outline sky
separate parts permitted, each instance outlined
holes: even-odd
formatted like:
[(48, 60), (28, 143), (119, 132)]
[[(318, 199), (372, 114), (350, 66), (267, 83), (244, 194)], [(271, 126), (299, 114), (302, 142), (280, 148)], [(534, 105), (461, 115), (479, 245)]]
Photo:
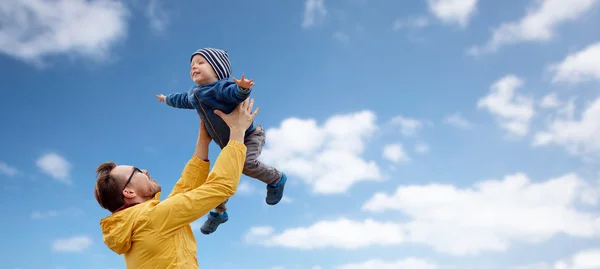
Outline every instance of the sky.
[[(265, 185), (243, 175), (237, 193), (228, 202), (229, 221), (208, 237), (198, 231), (205, 217), (191, 224), (198, 244), (198, 259), (201, 268), (316, 269), (600, 269), (600, 131), (600, 0), (439, 0), (397, 1), (375, 0), (221, 1), (5, 0), (0, 2), (0, 80), (2, 127), (0, 134), (1, 248), (2, 269), (125, 269), (124, 260), (103, 244), (99, 221), (110, 214), (94, 200), (95, 167), (106, 160), (147, 169), (168, 192), (173, 186), (194, 149), (198, 128), (197, 114), (190, 110), (174, 109), (156, 101), (155, 94), (187, 91), (193, 84), (189, 77), (189, 57), (197, 48), (212, 47), (228, 50), (234, 76), (255, 79), (252, 95), (261, 110), (255, 121), (267, 130), (267, 141), (260, 159), (288, 174), (284, 200), (274, 207), (265, 204)], [(220, 150), (213, 142), (209, 158), (214, 161)]]

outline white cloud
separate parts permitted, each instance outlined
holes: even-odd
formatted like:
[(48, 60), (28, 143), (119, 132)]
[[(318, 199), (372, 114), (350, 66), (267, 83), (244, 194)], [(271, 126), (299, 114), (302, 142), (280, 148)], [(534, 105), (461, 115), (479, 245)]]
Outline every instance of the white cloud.
[(304, 18), (302, 25), (303, 28), (308, 28), (317, 24), (324, 20), (328, 13), (326, 6), (325, 8), (324, 0), (305, 0)]
[(473, 16), (476, 11), (477, 5), (478, 0), (428, 0), (429, 10), (438, 18), (442, 21), (446, 23), (455, 23), (463, 27), (467, 26), (471, 17)]
[(397, 19), (394, 21), (393, 28), (395, 30), (399, 30), (405, 28), (423, 28), (429, 25), (430, 23), (429, 19), (426, 17), (423, 16), (414, 18), (406, 19)]
[(552, 144), (559, 145), (565, 147), (567, 151), (573, 154), (583, 154), (600, 152), (600, 127), (598, 123), (600, 120), (600, 96), (585, 108), (579, 119), (575, 119), (572, 114), (575, 107), (572, 102), (567, 105), (563, 116), (557, 117), (548, 123), (547, 129), (536, 133), (534, 137), (533, 146), (546, 146)]
[(429, 152), (430, 150), (430, 146), (424, 143), (419, 143), (415, 145), (415, 152), (419, 153), (420, 154), (424, 154)]
[(15, 0), (5, 0), (0, 2), (0, 52), (36, 65), (42, 65), (44, 58), (55, 55), (78, 56), (99, 60), (108, 56), (109, 51), (114, 44), (126, 36), (127, 32), (127, 20), (129, 13), (125, 4), (119, 1), (99, 0), (57, 0), (53, 1), (31, 0), (27, 1)]
[(16, 168), (11, 166), (4, 162), (0, 161), (0, 173), (9, 177), (13, 177), (17, 175), (18, 174), (18, 170)]
[(403, 144), (397, 143), (392, 143), (394, 144), (389, 144), (384, 146), (383, 152), (382, 154), (385, 159), (389, 161), (394, 163), (398, 163), (405, 162), (409, 160), (409, 158), (402, 145)]
[(261, 160), (303, 181), (311, 186), (313, 191), (320, 194), (332, 194), (345, 192), (353, 185), (361, 181), (375, 181), (381, 179), (380, 169), (374, 161), (364, 160), (361, 156), (367, 143), (378, 129), (375, 120), (375, 114), (369, 111), (361, 111), (356, 113), (332, 116), (321, 126), (317, 126), (316, 120), (291, 118), (284, 120), (278, 128), (271, 128), (267, 130), (267, 143), (261, 156)]
[(57, 210), (37, 211), (33, 211), (31, 214), (31, 218), (35, 220), (39, 220), (57, 217), (60, 216), (75, 216), (82, 215), (83, 211), (79, 209), (75, 208), (66, 208), (68, 209), (61, 210)]
[(463, 117), (460, 113), (457, 112), (452, 114), (445, 117), (444, 122), (444, 123), (455, 126), (456, 127), (467, 129), (471, 127), (471, 123)]
[(393, 210), (401, 211), (412, 220), (402, 225), (407, 233), (407, 241), (420, 243), (431, 246), (438, 251), (456, 255), (475, 254), (485, 251), (505, 251), (512, 242), (539, 243), (559, 234), (563, 234), (576, 237), (592, 237), (600, 235), (600, 216), (596, 213), (578, 210), (577, 206), (583, 204), (596, 206), (598, 202), (599, 192), (588, 182), (581, 179), (576, 174), (568, 174), (542, 182), (534, 183), (525, 174), (517, 173), (507, 176), (501, 180), (490, 179), (476, 183), (472, 188), (460, 188), (450, 185), (434, 184), (426, 185), (400, 186), (394, 194), (377, 193), (363, 205), (363, 210), (371, 212), (383, 212)]
[(588, 238), (600, 236), (600, 215), (596, 209), (583, 210), (582, 204), (588, 208), (597, 207), (600, 197), (600, 193), (597, 187), (573, 174), (569, 174), (539, 182), (532, 182), (525, 174), (517, 173), (500, 180), (491, 179), (478, 182), (469, 188), (460, 188), (450, 185), (436, 184), (400, 186), (393, 194), (377, 193), (364, 203), (362, 210), (374, 214), (390, 211), (397, 211), (406, 218), (400, 221), (383, 221), (370, 218), (361, 221), (342, 218), (331, 220), (322, 220), (306, 227), (296, 227), (277, 232), (270, 226), (252, 228), (246, 235), (246, 242), (272, 247), (282, 247), (300, 249), (320, 249), (325, 248), (356, 249), (374, 246), (395, 246), (408, 243), (429, 246), (439, 252), (454, 255), (474, 255), (484, 252), (501, 252), (507, 250), (510, 245), (518, 243), (531, 244), (540, 243), (560, 234), (573, 237)]
[(523, 81), (515, 75), (506, 75), (491, 85), (489, 94), (478, 101), (477, 107), (486, 109), (495, 116), (501, 127), (507, 131), (509, 136), (514, 137), (521, 137), (526, 135), (529, 131), (529, 125), (534, 113), (534, 107), (533, 98), (522, 95), (517, 93), (517, 89), (523, 86)]
[(149, 0), (146, 6), (145, 14), (148, 19), (150, 23), (150, 27), (154, 33), (160, 34), (164, 32), (169, 23), (169, 17), (165, 10), (164, 6), (162, 5), (161, 0)]
[(252, 185), (246, 180), (244, 180), (240, 182), (237, 189), (236, 194), (240, 194), (245, 195), (254, 193), (256, 190), (253, 185)]
[(564, 260), (560, 260), (550, 263), (544, 262), (523, 266), (516, 267), (512, 269), (596, 269), (600, 268), (600, 249), (590, 249), (578, 252), (568, 259)]
[(347, 34), (343, 32), (338, 31), (333, 34), (333, 38), (337, 40), (342, 43), (347, 44), (349, 43), (349, 36)]
[(55, 153), (49, 153), (40, 157), (36, 162), (37, 166), (44, 173), (48, 175), (54, 179), (61, 182), (69, 184), (71, 183), (70, 176), (70, 171), (72, 166), (66, 159), (59, 155)]
[(59, 215), (58, 211), (54, 210), (51, 210), (47, 211), (43, 211), (45, 212), (37, 211), (32, 212), (31, 217), (32, 219), (36, 219), (37, 220), (49, 218), (56, 217)]
[(542, 98), (540, 102), (540, 107), (549, 109), (552, 108), (556, 108), (560, 106), (561, 104), (560, 99), (559, 101), (557, 94), (554, 92), (550, 92), (552, 93), (549, 93)]
[(576, 20), (592, 7), (599, 0), (532, 0), (531, 5), (527, 10), (526, 15), (519, 20), (503, 24), (494, 30), (491, 39), (483, 46), (473, 46), (469, 51), (470, 54), (475, 55), (497, 51), (502, 46), (514, 44), (522, 42), (539, 42), (548, 41), (552, 39), (558, 26), (567, 22)]
[(400, 115), (395, 117), (390, 120), (390, 123), (395, 126), (399, 126), (400, 128), (400, 133), (406, 136), (413, 136), (424, 127), (424, 123), (421, 121), (416, 119), (404, 117)]
[(373, 268), (382, 269), (435, 269), (439, 267), (435, 264), (426, 260), (424, 260), (412, 257), (408, 258), (402, 259), (394, 261), (386, 261), (378, 259), (374, 259), (362, 262), (360, 263), (346, 264), (335, 268), (337, 269), (375, 269)]
[(567, 56), (562, 62), (551, 65), (549, 69), (554, 72), (553, 82), (559, 82), (578, 83), (593, 80), (600, 80), (600, 54), (600, 42), (596, 42), (598, 43), (592, 44), (581, 50)]
[(274, 234), (274, 228), (265, 226), (251, 228), (246, 235), (246, 242), (264, 245), (265, 246), (282, 246), (290, 248), (305, 249), (310, 249), (327, 248), (331, 247), (345, 249), (356, 249), (371, 246), (386, 246), (399, 244), (404, 241), (404, 233), (401, 226), (392, 222), (379, 222), (369, 219), (362, 221), (355, 221), (343, 218), (330, 221), (320, 221), (306, 228), (294, 228), (288, 229), (278, 234)]
[(54, 240), (52, 244), (52, 250), (56, 252), (82, 252), (88, 248), (92, 245), (92, 239), (87, 236), (75, 236), (73, 237), (67, 238)]

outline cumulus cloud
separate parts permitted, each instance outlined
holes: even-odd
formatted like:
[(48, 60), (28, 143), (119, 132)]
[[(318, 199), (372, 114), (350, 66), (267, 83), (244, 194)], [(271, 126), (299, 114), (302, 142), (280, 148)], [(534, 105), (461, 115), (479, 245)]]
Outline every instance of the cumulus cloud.
[(399, 143), (392, 143), (394, 144), (389, 144), (384, 146), (383, 153), (382, 153), (384, 158), (391, 162), (396, 163), (400, 163), (408, 161), (410, 159), (404, 149), (403, 145)]
[(554, 92), (550, 92), (552, 93), (549, 93), (542, 98), (540, 102), (540, 107), (543, 108), (550, 109), (559, 107), (561, 105), (561, 101), (559, 100), (558, 95)]
[(600, 97), (597, 98), (588, 105), (578, 118), (573, 117), (574, 106), (572, 102), (568, 103), (561, 114), (550, 121), (547, 125), (545, 130), (536, 133), (532, 145), (538, 147), (540, 146), (557, 145), (564, 147), (569, 153), (577, 155), (600, 152), (600, 140), (597, 139), (600, 137), (600, 125), (597, 123), (600, 122)]
[(498, 80), (491, 85), (489, 94), (478, 100), (477, 107), (486, 109), (495, 116), (501, 128), (505, 129), (509, 137), (514, 137), (518, 138), (526, 135), (529, 131), (530, 122), (534, 114), (534, 107), (533, 98), (517, 93), (517, 89), (523, 86), (523, 80), (514, 75), (507, 75)]
[(145, 15), (149, 21), (151, 30), (157, 34), (163, 34), (170, 21), (170, 19), (166, 11), (164, 6), (160, 0), (149, 0), (147, 4), (146, 3)]
[(24, 61), (34, 64), (41, 64), (47, 57), (56, 55), (77, 56), (98, 60), (107, 57), (112, 46), (127, 35), (127, 20), (130, 15), (125, 3), (119, 1), (101, 0), (60, 0), (52, 1), (32, 0), (28, 1), (12, 0), (0, 1), (0, 52)]
[(445, 117), (444, 119), (444, 123), (460, 128), (466, 129), (471, 128), (472, 124), (459, 113), (457, 112), (452, 114)]
[(70, 238), (58, 239), (54, 240), (52, 244), (52, 250), (56, 252), (82, 252), (88, 248), (92, 245), (92, 239), (88, 236), (75, 236)]
[(550, 263), (548, 262), (542, 262), (534, 264), (516, 267), (512, 269), (595, 269), (600, 268), (600, 249), (587, 249), (574, 254), (573, 256), (568, 259), (564, 259), (555, 261)]
[(302, 26), (304, 28), (308, 28), (322, 22), (328, 14), (328, 12), (324, 2), (324, 0), (305, 0), (305, 5), (303, 21)]
[(401, 115), (391, 118), (390, 123), (391, 125), (399, 127), (400, 133), (405, 136), (415, 136), (424, 126), (424, 122), (420, 120), (412, 118), (405, 117)]
[(436, 264), (429, 261), (412, 257), (407, 258), (393, 261), (386, 261), (379, 259), (373, 259), (358, 263), (346, 264), (335, 268), (337, 269), (371, 269), (375, 268), (380, 269), (437, 269), (438, 267)]
[(527, 9), (526, 15), (519, 20), (502, 24), (493, 31), (491, 39), (484, 46), (474, 46), (470, 48), (469, 53), (473, 55), (477, 55), (494, 52), (503, 46), (524, 42), (543, 42), (551, 40), (555, 36), (555, 32), (559, 25), (578, 19), (594, 6), (600, 0), (571, 0), (567, 1), (561, 0), (532, 0), (530, 5)]
[(376, 181), (381, 179), (380, 169), (375, 161), (366, 160), (361, 156), (367, 144), (378, 129), (375, 114), (369, 111), (361, 111), (355, 113), (331, 116), (320, 127), (314, 119), (289, 118), (284, 120), (279, 127), (267, 129), (267, 142), (261, 156), (261, 160), (280, 169), (290, 176), (301, 179), (312, 187), (312, 191), (321, 194), (330, 194), (343, 193), (356, 183), (363, 181)]
[(0, 173), (9, 177), (13, 177), (17, 175), (18, 174), (18, 170), (15, 167), (11, 166), (4, 162), (0, 161)]
[(395, 31), (400, 30), (404, 28), (418, 29), (423, 28), (429, 25), (430, 23), (429, 19), (425, 16), (421, 16), (421, 17), (410, 18), (406, 19), (397, 19), (394, 21), (393, 28)]
[(552, 64), (549, 68), (554, 74), (552, 81), (555, 82), (565, 82), (573, 84), (593, 80), (600, 81), (600, 55), (600, 42), (588, 46), (581, 50), (566, 56), (564, 60), (559, 63)]
[(386, 246), (399, 244), (404, 241), (404, 232), (401, 226), (392, 222), (380, 222), (370, 219), (363, 221), (356, 221), (342, 218), (337, 220), (330, 220), (320, 221), (308, 227), (303, 227), (287, 229), (279, 234), (275, 234), (274, 228), (267, 226), (257, 227), (251, 228), (245, 236), (246, 242), (264, 245), (265, 246), (281, 246), (290, 248), (305, 249), (335, 248), (348, 249), (356, 249), (371, 246)]
[(70, 184), (71, 182), (70, 177), (70, 173), (72, 166), (65, 158), (55, 153), (47, 153), (40, 157), (36, 162), (39, 169), (44, 173), (56, 180), (63, 183)]
[(478, 0), (428, 0), (428, 5), (429, 9), (437, 18), (446, 23), (454, 23), (459, 25), (462, 27), (466, 27), (468, 24), (470, 19), (476, 11)]
[(424, 143), (419, 143), (415, 145), (415, 152), (419, 153), (420, 154), (424, 154), (429, 152), (430, 150), (430, 148), (428, 144)]
[(300, 249), (316, 249), (327, 248), (354, 249), (372, 246), (392, 246), (407, 243), (414, 243), (432, 247), (436, 251), (453, 255), (473, 255), (485, 252), (503, 252), (513, 243), (536, 244), (547, 240), (559, 234), (575, 237), (588, 238), (600, 236), (600, 216), (597, 210), (583, 210), (581, 206), (598, 207), (599, 195), (597, 187), (573, 174), (567, 174), (544, 181), (532, 182), (524, 173), (515, 173), (500, 179), (489, 179), (478, 182), (471, 187), (460, 188), (452, 185), (442, 184), (412, 185), (400, 186), (392, 193), (381, 192), (375, 194), (362, 206), (362, 210), (373, 214), (394, 211), (406, 216), (405, 220), (386, 222), (369, 218), (365, 220), (354, 220), (343, 218), (319, 221), (306, 227), (296, 227), (277, 232), (271, 227), (262, 227), (259, 233), (250, 229), (247, 235), (254, 235), (249, 242), (266, 246), (276, 246)]

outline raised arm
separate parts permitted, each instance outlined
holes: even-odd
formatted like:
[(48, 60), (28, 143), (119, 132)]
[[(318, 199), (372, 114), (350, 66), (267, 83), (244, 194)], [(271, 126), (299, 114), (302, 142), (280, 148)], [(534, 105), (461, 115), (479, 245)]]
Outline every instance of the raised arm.
[(195, 109), (189, 101), (187, 92), (181, 92), (179, 93), (172, 93), (166, 96), (166, 104), (172, 107), (183, 109)]
[(237, 188), (242, 172), (246, 156), (247, 147), (243, 144), (244, 133), (260, 109), (258, 109), (252, 114), (253, 101), (246, 100), (238, 105), (234, 111), (226, 115), (219, 111), (215, 111), (227, 124), (230, 128), (230, 137), (227, 146), (223, 148), (216, 161), (214, 166), (205, 183), (190, 191), (181, 193), (174, 195), (160, 203), (151, 211), (151, 220), (154, 226), (158, 228), (164, 233), (170, 233), (198, 219), (234, 194)]
[(208, 150), (211, 139), (206, 130), (203, 122), (200, 118), (200, 128), (194, 154), (184, 168), (180, 178), (175, 185), (168, 198), (174, 195), (192, 190), (205, 183), (209, 172), (210, 164), (208, 157)]
[(238, 79), (233, 78), (233, 82), (231, 81), (225, 81), (223, 87), (222, 91), (217, 92), (216, 97), (218, 99), (228, 103), (238, 104), (242, 102), (248, 98), (251, 92), (251, 88), (255, 83), (251, 80), (244, 79), (243, 74), (241, 80), (236, 80)]

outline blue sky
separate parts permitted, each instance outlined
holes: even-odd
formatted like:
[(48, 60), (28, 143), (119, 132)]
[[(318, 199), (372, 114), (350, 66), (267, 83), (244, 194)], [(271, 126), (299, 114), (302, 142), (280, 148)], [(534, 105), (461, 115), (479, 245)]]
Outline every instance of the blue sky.
[[(238, 193), (228, 202), (230, 221), (209, 237), (198, 232), (204, 217), (192, 225), (196, 233), (200, 268), (332, 269), (401, 268), (490, 268), (583, 269), (600, 268), (600, 212), (599, 208), (600, 98), (597, 91), (600, 80), (600, 8), (598, 0), (481, 1), (477, 0), (383, 1), (360, 0), (254, 1), (131, 1), (87, 0), (30, 1), (11, 0), (0, 3), (0, 56), (3, 127), (0, 142), (0, 200), (3, 206), (2, 268), (39, 269), (124, 268), (123, 259), (104, 246), (98, 221), (109, 213), (98, 206), (93, 196), (94, 170), (99, 163), (110, 160), (147, 169), (169, 191), (193, 150), (198, 128), (197, 116), (191, 111), (173, 109), (157, 102), (154, 94), (187, 91), (192, 84), (188, 74), (190, 53), (201, 47), (216, 47), (228, 50), (235, 78), (244, 74), (256, 82), (252, 95), (262, 110), (256, 121), (267, 129), (267, 142), (261, 158), (289, 174), (285, 200), (273, 208), (264, 203), (265, 185), (243, 176)], [(210, 156), (214, 161), (219, 151), (213, 143)]]

